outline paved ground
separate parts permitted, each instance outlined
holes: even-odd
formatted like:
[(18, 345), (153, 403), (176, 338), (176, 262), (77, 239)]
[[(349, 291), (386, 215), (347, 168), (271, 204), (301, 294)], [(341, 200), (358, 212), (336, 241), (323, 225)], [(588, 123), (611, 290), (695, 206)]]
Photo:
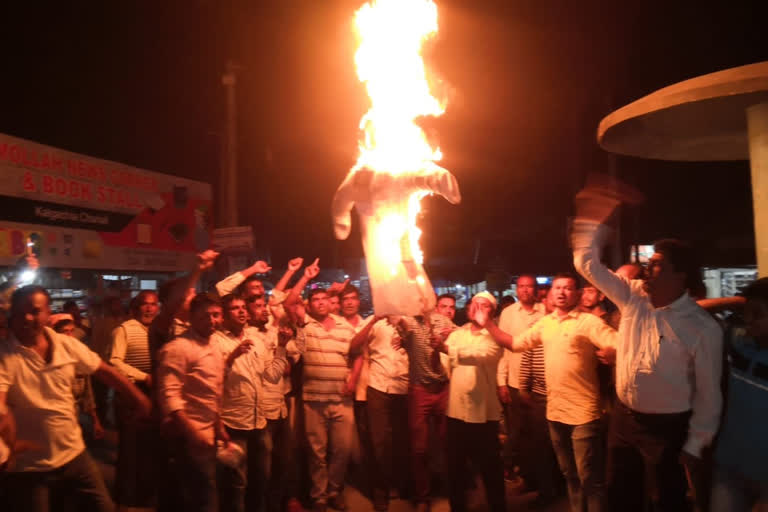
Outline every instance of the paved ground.
[[(111, 488), (114, 482), (115, 473), (117, 434), (114, 430), (108, 430), (103, 441), (88, 442), (89, 449), (94, 457), (99, 463), (107, 484)], [(373, 512), (373, 507), (371, 501), (355, 488), (351, 486), (347, 486), (345, 493), (349, 512)], [(508, 489), (507, 499), (509, 512), (533, 510), (527, 505), (535, 498), (535, 494), (531, 493), (521, 495), (512, 489)], [(477, 489), (469, 492), (470, 511), (475, 512), (481, 512), (486, 510), (482, 485), (478, 485)], [(415, 510), (410, 501), (397, 499), (390, 502), (389, 512), (411, 512)], [(432, 512), (450, 512), (450, 507), (446, 498), (439, 498), (432, 502)], [(545, 512), (568, 512), (567, 502), (564, 498), (546, 509), (539, 509)]]

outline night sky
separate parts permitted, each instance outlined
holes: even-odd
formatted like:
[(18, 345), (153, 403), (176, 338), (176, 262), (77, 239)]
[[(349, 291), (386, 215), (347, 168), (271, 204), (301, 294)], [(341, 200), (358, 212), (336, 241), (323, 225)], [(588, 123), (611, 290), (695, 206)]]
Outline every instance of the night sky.
[[(590, 171), (606, 172), (612, 165), (618, 176), (642, 190), (648, 202), (622, 214), (622, 240), (646, 242), (665, 236), (689, 238), (702, 248), (705, 262), (713, 264), (754, 263), (748, 163), (673, 163), (610, 156), (598, 147), (594, 137), (600, 119), (621, 106), (666, 85), (709, 72), (768, 59), (765, 1), (708, 4), (704, 2), (490, 1), (438, 0), (441, 32), (428, 57), (435, 69), (451, 87), (451, 101), (444, 117), (427, 125), (446, 155), (442, 164), (458, 177), (464, 200), (458, 207), (436, 198), (425, 200), (423, 245), (433, 277), (481, 278), (488, 268), (549, 273), (570, 267), (565, 228), (574, 195)], [(273, 264), (282, 266), (290, 256), (321, 257), (321, 265), (339, 266), (362, 255), (357, 229), (347, 242), (333, 241), (329, 208), (334, 191), (357, 157), (357, 124), (368, 105), (364, 89), (355, 77), (351, 20), (360, 1), (155, 0), (123, 2), (15, 2), (3, 8), (0, 132), (64, 149), (217, 184), (224, 115), (224, 93), (220, 77), (229, 58), (241, 66), (238, 94), (241, 223), (253, 225), (259, 246), (270, 249)]]

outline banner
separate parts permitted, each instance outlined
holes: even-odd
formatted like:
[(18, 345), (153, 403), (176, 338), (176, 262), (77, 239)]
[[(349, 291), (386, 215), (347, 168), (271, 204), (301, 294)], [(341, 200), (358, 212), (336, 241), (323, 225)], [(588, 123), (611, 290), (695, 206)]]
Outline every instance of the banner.
[(187, 270), (195, 260), (195, 254), (209, 247), (213, 216), (210, 184), (153, 172), (66, 151), (0, 133), (0, 265), (13, 265), (26, 251), (29, 241), (42, 266), (53, 267), (126, 270), (177, 271)]

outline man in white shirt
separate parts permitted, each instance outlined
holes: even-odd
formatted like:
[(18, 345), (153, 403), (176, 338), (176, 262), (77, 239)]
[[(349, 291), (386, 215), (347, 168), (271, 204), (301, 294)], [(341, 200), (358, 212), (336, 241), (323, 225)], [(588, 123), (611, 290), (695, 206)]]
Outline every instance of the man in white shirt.
[(616, 345), (617, 332), (597, 317), (578, 309), (579, 299), (578, 280), (574, 274), (557, 274), (553, 280), (550, 295), (555, 310), (513, 339), (510, 349), (517, 351), (530, 350), (539, 345), (543, 345), (547, 395), (546, 414), (552, 444), (567, 485), (572, 512), (580, 512), (585, 502), (589, 512), (601, 512), (604, 508), (604, 469), (602, 415), (599, 380), (597, 372), (598, 356), (607, 357)]
[(380, 511), (388, 509), (389, 493), (392, 488), (397, 488), (402, 494), (406, 486), (408, 470), (408, 407), (409, 371), (408, 354), (398, 341), (399, 335), (393, 323), (397, 323), (398, 319), (380, 319), (375, 317), (350, 341), (350, 351), (355, 351), (367, 345), (369, 356), (369, 369), (367, 394), (367, 413), (373, 449), (373, 498), (374, 510)]
[(268, 272), (272, 269), (265, 261), (257, 261), (252, 265), (240, 271), (234, 273), (216, 284), (217, 293), (222, 297), (232, 293), (236, 293), (246, 299), (253, 296), (265, 296), (265, 289), (263, 283), (258, 276)]
[(258, 477), (263, 477), (268, 453), (263, 449), (266, 421), (261, 403), (265, 382), (278, 383), (288, 367), (285, 347), (289, 338), (281, 338), (273, 356), (266, 353), (267, 348), (254, 327), (249, 327), (245, 300), (231, 294), (222, 298), (223, 321), (221, 330), (215, 334), (225, 361), (225, 374), (221, 416), (231, 443), (235, 443), (245, 454), (235, 467), (222, 465), (220, 475), (221, 509), (241, 512), (247, 509), (259, 508), (264, 494), (264, 482)]
[(213, 336), (217, 325), (221, 323), (222, 309), (218, 299), (202, 293), (195, 296), (189, 307), (190, 328), (163, 346), (158, 352), (157, 385), (157, 399), (166, 429), (172, 436), (169, 441), (174, 444), (176, 468), (171, 470), (175, 474), (185, 511), (216, 512), (218, 508), (216, 477), (216, 439), (229, 442), (220, 417), (224, 370), (224, 361), (219, 345)]
[[(517, 465), (520, 465), (520, 444), (521, 421), (523, 413), (519, 393), (520, 369), (521, 353), (514, 353), (506, 349), (498, 366), (497, 377), (498, 394), (503, 406), (507, 431), (507, 440), (505, 448), (505, 466), (509, 472)], [(500, 329), (514, 336), (519, 335), (544, 315), (544, 305), (536, 302), (536, 295), (537, 283), (534, 275), (524, 274), (518, 277), (516, 283), (518, 301), (504, 309), (500, 315), (499, 324)]]
[(450, 334), (444, 344), (439, 337), (435, 337), (436, 347), (449, 355), (452, 371), (450, 383), (447, 416), (447, 466), (449, 482), (451, 512), (461, 512), (467, 510), (465, 491), (467, 479), (465, 474), (468, 460), (472, 460), (474, 468), (482, 475), (490, 512), (506, 512), (506, 503), (502, 464), (498, 440), (498, 432), (501, 409), (497, 396), (496, 383), (497, 365), (504, 351), (483, 325), (490, 322), (497, 304), (495, 297), (486, 291), (474, 295), (469, 308), (470, 322)]
[(675, 240), (656, 242), (645, 280), (628, 280), (613, 273), (601, 263), (600, 251), (606, 239), (607, 229), (602, 223), (611, 215), (618, 202), (616, 196), (594, 188), (582, 191), (577, 197), (577, 217), (573, 223), (572, 241), (575, 268), (615, 303), (621, 313), (616, 359), (616, 382), (617, 404), (613, 411), (609, 430), (607, 471), (609, 506), (611, 510), (631, 511), (642, 510), (645, 495), (649, 497), (657, 511), (677, 511), (686, 509), (686, 483), (683, 464), (694, 474), (699, 467), (702, 449), (709, 445), (719, 426), (722, 398), (720, 387), (722, 356), (722, 332), (712, 317), (697, 305), (686, 291), (700, 273), (690, 246)]
[[(18, 446), (12, 434), (16, 431), (28, 449), (11, 454), (11, 460), (3, 484), (6, 494), (2, 510), (46, 512), (55, 500), (78, 502), (92, 510), (107, 512), (115, 509), (98, 468), (86, 450), (76, 415), (75, 400), (72, 387), (76, 373), (93, 375), (131, 398), (139, 415), (149, 416), (151, 402), (124, 377), (102, 361), (100, 357), (75, 338), (60, 334), (45, 326), (50, 315), (50, 298), (45, 288), (31, 285), (16, 290), (11, 299), (10, 336), (0, 349), (0, 429), (6, 445), (12, 449)], [(15, 421), (16, 428), (8, 428)]]

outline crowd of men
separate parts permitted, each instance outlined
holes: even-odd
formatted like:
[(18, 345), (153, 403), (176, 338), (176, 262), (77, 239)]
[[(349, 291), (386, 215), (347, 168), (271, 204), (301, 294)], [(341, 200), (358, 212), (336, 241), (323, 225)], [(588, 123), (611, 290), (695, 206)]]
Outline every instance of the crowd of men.
[[(759, 428), (768, 410), (768, 278), (758, 279), (736, 300), (697, 302), (701, 273), (690, 245), (671, 239), (658, 242), (647, 268), (631, 264), (612, 272), (602, 263), (601, 254), (615, 201), (592, 190), (588, 207), (579, 203), (571, 237), (576, 273), (558, 273), (545, 291), (530, 274), (516, 280), (517, 302), (501, 304), (489, 291), (474, 295), (466, 308), (467, 323), (457, 327), (455, 297), (440, 295), (434, 309), (416, 316), (360, 315), (360, 291), (345, 282), (303, 293), (320, 272), (317, 259), (303, 269), (303, 259), (294, 259), (268, 295), (259, 276), (272, 269), (261, 261), (224, 279), (209, 292), (197, 293), (199, 277), (211, 268), (218, 254), (207, 250), (188, 275), (167, 282), (157, 291), (142, 291), (132, 299), (127, 318), (117, 297), (105, 301), (101, 317), (88, 326), (75, 305), (52, 315), (48, 291), (29, 284), (13, 291), (0, 343), (0, 494), (3, 511), (88, 510), (285, 511), (347, 509), (343, 489), (351, 480), (369, 497), (375, 510), (387, 510), (393, 497), (412, 500), (419, 511), (428, 510), (441, 480), (453, 511), (467, 510), (467, 489), (481, 484), (490, 511), (507, 511), (507, 481), (537, 493), (530, 507), (547, 507), (564, 489), (572, 512), (618, 511), (749, 510), (757, 503), (768, 508), (768, 453)], [(83, 439), (81, 421), (96, 438), (104, 435), (106, 424), (114, 423), (119, 438), (114, 489), (110, 490)], [(743, 312), (726, 329), (714, 310), (727, 308)]]

